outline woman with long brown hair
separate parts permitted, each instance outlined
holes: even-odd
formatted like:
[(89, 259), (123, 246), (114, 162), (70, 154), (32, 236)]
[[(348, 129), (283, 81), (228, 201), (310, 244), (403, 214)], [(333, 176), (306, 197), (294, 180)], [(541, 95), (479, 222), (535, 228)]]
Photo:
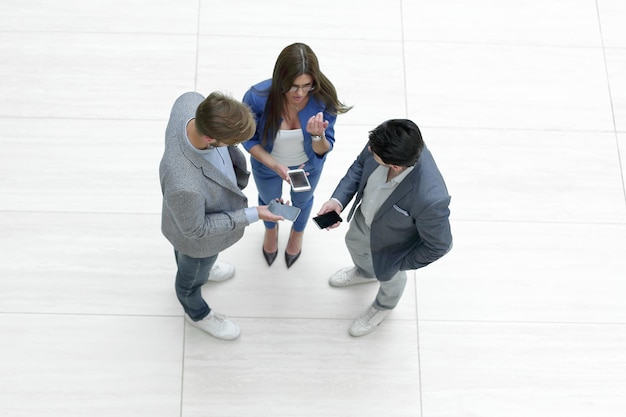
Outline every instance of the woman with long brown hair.
[[(319, 181), (327, 154), (332, 150), (335, 142), (334, 127), (336, 116), (352, 109), (339, 101), (334, 85), (320, 70), (317, 57), (310, 47), (302, 43), (295, 43), (283, 49), (276, 62), (272, 78), (252, 86), (246, 93), (243, 100), (251, 109), (256, 117), (257, 129), (254, 136), (242, 145), (251, 155), (252, 172), (259, 194), (259, 205), (266, 205), (272, 200), (282, 197), (283, 181), (290, 181), (287, 172), (291, 169), (302, 168), (307, 172), (311, 190), (303, 192), (291, 192), (291, 203), (302, 210), (293, 225), (285, 251), (286, 264), (289, 268), (301, 255), (303, 235), (312, 208), (314, 192)], [(274, 262), (278, 251), (278, 231), (276, 223), (264, 222), (266, 227), (263, 245), (263, 254), (269, 266)]]

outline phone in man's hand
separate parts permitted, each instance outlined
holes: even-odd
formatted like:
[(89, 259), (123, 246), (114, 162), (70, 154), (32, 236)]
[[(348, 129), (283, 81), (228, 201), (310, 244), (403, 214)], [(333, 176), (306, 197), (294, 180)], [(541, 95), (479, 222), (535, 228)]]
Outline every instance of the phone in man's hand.
[(342, 222), (342, 218), (340, 216), (336, 211), (332, 210), (319, 216), (317, 216), (312, 219), (320, 229), (325, 229), (333, 225), (338, 222)]
[(285, 204), (281, 203), (276, 200), (271, 200), (268, 206), (268, 210), (274, 214), (279, 215), (285, 218), (286, 220), (295, 221), (299, 215), (301, 210), (300, 208)]

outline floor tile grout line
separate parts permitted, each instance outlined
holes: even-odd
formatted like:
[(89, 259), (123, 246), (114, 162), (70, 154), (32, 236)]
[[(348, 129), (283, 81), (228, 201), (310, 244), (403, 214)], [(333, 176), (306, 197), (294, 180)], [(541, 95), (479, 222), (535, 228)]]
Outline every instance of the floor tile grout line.
[[(454, 221), (464, 223), (491, 223), (514, 224), (531, 224), (554, 225), (591, 226), (626, 226), (626, 222), (616, 221), (609, 222), (605, 221), (586, 221), (564, 220), (517, 219), (472, 218), (455, 218)], [(160, 216), (160, 212), (128, 212), (82, 211), (60, 210), (26, 210), (4, 209), (0, 208), (0, 214), (37, 215), (73, 215), (104, 216)]]
[[(473, 41), (441, 39), (421, 39), (415, 38), (411, 39), (374, 37), (370, 38), (366, 37), (311, 36), (310, 39), (328, 41), (373, 42), (381, 42), (392, 43), (397, 42), (431, 44), (464, 45), (514, 47), (530, 48), (599, 49), (602, 47), (592, 45), (547, 43), (515, 41), (499, 41), (495, 40)], [(195, 36), (199, 38), (222, 38), (245, 39), (249, 38), (260, 39), (285, 39), (284, 35), (266, 35), (215, 33), (207, 33), (203, 34), (191, 32), (160, 32), (138, 31), (111, 31), (63, 30), (26, 30), (0, 29), (0, 34), (12, 34), (37, 35), (54, 34), (73, 35), (77, 36), (82, 35), (148, 36), (173, 36), (177, 37), (184, 36)], [(624, 46), (613, 46), (606, 49), (624, 49)]]
[(182, 340), (182, 347), (181, 356), (182, 354), (181, 363), (181, 371), (180, 392), (180, 417), (183, 417), (184, 403), (184, 390), (185, 372), (185, 368), (186, 348), (186, 324), (184, 318), (181, 318), (183, 322), (182, 333), (183, 331)]
[[(626, 321), (611, 322), (601, 321), (551, 321), (529, 320), (497, 320), (439, 319), (413, 319), (391, 318), (386, 319), (395, 322), (402, 322), (431, 323), (470, 324), (496, 324), (519, 325), (541, 325), (557, 326), (561, 325), (576, 326), (626, 326)], [(46, 312), (24, 312), (0, 311), (0, 318), (4, 316), (48, 316), (71, 317), (89, 317), (132, 318), (183, 318), (183, 314), (134, 314), (92, 313)], [(354, 320), (349, 317), (285, 317), (263, 316), (229, 315), (229, 317), (238, 319), (251, 320), (257, 319), (262, 320), (286, 320), (293, 321), (302, 320), (333, 321), (350, 322)], [(416, 316), (418, 313), (418, 305), (416, 300)]]
[[(467, 130), (476, 131), (503, 131), (526, 132), (568, 133), (609, 134), (626, 134), (626, 130), (618, 130), (615, 128), (610, 130), (600, 129), (568, 129), (546, 128), (495, 127), (485, 126), (459, 126), (449, 125), (445, 126), (441, 125), (422, 125), (423, 129)], [(139, 122), (153, 122), (166, 123), (168, 119), (160, 118), (138, 118), (116, 117), (103, 117), (61, 116), (32, 116), (4, 115), (0, 114), (0, 121), (38, 120), (67, 121), (104, 121)], [(370, 127), (370, 123), (360, 122), (343, 122), (342, 127)]]
[(201, 0), (198, 0), (197, 13), (197, 22), (195, 38), (196, 40), (195, 69), (194, 67), (194, 78), (193, 91), (198, 91), (198, 77), (199, 67), (200, 45), (200, 34), (201, 4)]
[(614, 136), (617, 153), (617, 158), (618, 168), (621, 174), (622, 190), (625, 206), (626, 204), (626, 186), (625, 182), (626, 180), (620, 150), (620, 146), (617, 128), (617, 124), (615, 114), (615, 109), (608, 64), (607, 60), (601, 16), (598, 0), (595, 1), (597, 20), (600, 37), (605, 74), (605, 76), (609, 98), (609, 105), (610, 105)]
[(461, 319), (457, 320), (449, 319), (423, 319), (419, 322), (426, 323), (449, 323), (458, 324), (462, 323), (467, 324), (496, 324), (519, 325), (544, 325), (559, 326), (566, 325), (577, 326), (581, 325), (588, 326), (626, 326), (626, 321), (622, 322), (594, 322), (572, 321), (546, 321), (514, 320), (473, 320)]
[(405, 30), (404, 23), (403, 4), (403, 0), (399, 0), (400, 4), (400, 25), (401, 29), (400, 33), (401, 39), (401, 46), (402, 68), (402, 79), (404, 99), (404, 108), (405, 118), (408, 118), (409, 109), (408, 100), (407, 75), (406, 53), (405, 42)]
[[(415, 271), (413, 271), (413, 277), (415, 281), (415, 290), (413, 294), (415, 309), (415, 327), (416, 349), (418, 372), (418, 391), (419, 413), (420, 417), (424, 417), (423, 408), (422, 372), (420, 349), (419, 313), (419, 311), (417, 292), (418, 283)], [(404, 100), (404, 108), (405, 118), (409, 118), (408, 90), (407, 81), (407, 70), (406, 57), (405, 38), (404, 11), (403, 6), (404, 0), (399, 0), (400, 18), (401, 53), (402, 59), (402, 77)]]

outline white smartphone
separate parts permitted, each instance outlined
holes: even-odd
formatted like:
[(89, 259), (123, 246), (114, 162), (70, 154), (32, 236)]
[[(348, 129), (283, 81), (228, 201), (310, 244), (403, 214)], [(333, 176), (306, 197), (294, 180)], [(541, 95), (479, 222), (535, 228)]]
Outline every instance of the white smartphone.
[(285, 204), (279, 202), (275, 200), (271, 200), (268, 206), (269, 211), (275, 214), (279, 215), (285, 218), (286, 220), (295, 221), (299, 215), (301, 210), (300, 208)]
[(299, 192), (308, 191), (312, 188), (308, 180), (306, 173), (303, 169), (288, 170), (288, 176), (289, 176), (292, 189), (295, 192)]

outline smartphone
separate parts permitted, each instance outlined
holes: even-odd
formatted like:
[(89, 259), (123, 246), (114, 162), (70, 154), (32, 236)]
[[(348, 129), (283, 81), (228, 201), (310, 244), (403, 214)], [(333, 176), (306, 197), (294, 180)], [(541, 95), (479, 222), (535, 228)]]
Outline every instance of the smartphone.
[(294, 170), (288, 170), (288, 176), (289, 176), (292, 189), (294, 192), (298, 192), (309, 191), (311, 187), (306, 174), (303, 169), (296, 169)]
[(333, 210), (333, 211), (328, 212), (316, 217), (313, 217), (313, 220), (320, 229), (325, 229), (333, 225), (338, 222), (342, 222), (342, 219), (337, 212)]
[(299, 215), (301, 210), (300, 208), (278, 202), (277, 200), (272, 200), (268, 206), (269, 211), (273, 213), (281, 216), (285, 218), (286, 220), (295, 221)]

